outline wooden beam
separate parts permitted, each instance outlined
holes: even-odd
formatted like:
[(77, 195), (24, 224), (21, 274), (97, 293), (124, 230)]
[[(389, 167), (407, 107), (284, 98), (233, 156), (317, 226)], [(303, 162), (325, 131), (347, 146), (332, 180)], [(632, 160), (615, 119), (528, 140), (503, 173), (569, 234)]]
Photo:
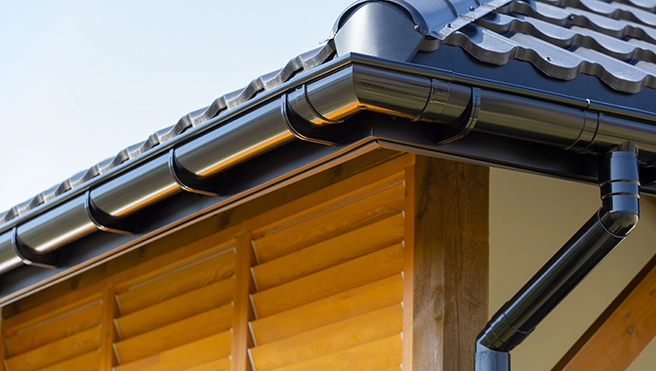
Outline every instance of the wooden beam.
[(654, 256), (582, 336), (556, 365), (552, 370), (623, 370), (627, 368), (656, 335), (656, 269), (656, 256)]
[(414, 232), (408, 247), (412, 249), (413, 269), (412, 326), (412, 370), (472, 370), (476, 337), (487, 321), (488, 297), (488, 266), (489, 262), (488, 237), (489, 169), (485, 167), (425, 157), (417, 156), (415, 161), (414, 176), (408, 183), (410, 195), (415, 200), (406, 214)]
[(100, 349), (101, 355), (99, 369), (101, 371), (110, 371), (116, 365), (113, 344), (116, 339), (116, 333), (114, 325), (114, 319), (117, 312), (117, 308), (115, 296), (115, 292), (113, 286), (107, 286), (103, 293), (103, 304), (101, 318), (101, 322), (102, 326), (101, 330)]
[(251, 237), (250, 230), (237, 236), (236, 247), (235, 277), (234, 296), (234, 306), (232, 332), (232, 350), (231, 355), (233, 371), (246, 371), (251, 369), (248, 357), (248, 348), (253, 346), (253, 342), (248, 330), (248, 322), (254, 319), (252, 308), (250, 302), (250, 295), (254, 290), (253, 282), (250, 270), (251, 266), (255, 264), (255, 260), (251, 242)]

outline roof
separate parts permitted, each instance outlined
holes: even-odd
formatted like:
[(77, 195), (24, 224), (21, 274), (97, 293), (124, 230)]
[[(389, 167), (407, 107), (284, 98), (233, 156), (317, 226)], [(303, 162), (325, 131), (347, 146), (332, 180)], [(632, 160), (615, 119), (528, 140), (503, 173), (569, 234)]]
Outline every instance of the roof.
[[(547, 76), (563, 80), (571, 80), (580, 74), (593, 75), (618, 92), (637, 93), (644, 87), (656, 88), (656, 0), (609, 2), (594, 0), (518, 1), (496, 0), (478, 5), (472, 1), (455, 2), (457, 12), (436, 0), (437, 10), (415, 9), (415, 19), (427, 12), (448, 13), (440, 19), (430, 18), (415, 21), (427, 28), (421, 49), (424, 53), (434, 51), (444, 44), (460, 47), (481, 62), (502, 66), (514, 59), (529, 62)], [(282, 84), (297, 74), (322, 64), (334, 56), (330, 44), (294, 57), (281, 69), (256, 78), (244, 88), (224, 95), (214, 100), (212, 104), (185, 115), (174, 125), (162, 129), (152, 134), (145, 140), (121, 150), (114, 156), (83, 170), (46, 190), (0, 214), (0, 226), (5, 223), (141, 155), (151, 149), (255, 97), (260, 93)], [(339, 19), (332, 35), (337, 34)], [(358, 1), (355, 6), (368, 1)]]
[[(652, 104), (656, 96), (656, 1), (647, 0), (606, 3), (598, 0), (529, 1), (511, 0), (436, 0), (360, 1), (352, 5), (337, 19), (331, 39), (324, 46), (292, 59), (284, 68), (253, 80), (247, 87), (218, 98), (211, 105), (183, 116), (177, 124), (159, 131), (140, 142), (20, 204), (0, 214), (0, 273), (4, 254), (9, 256), (6, 271), (17, 267), (16, 252), (3, 251), (4, 244), (19, 250), (37, 249), (37, 255), (49, 253), (97, 229), (117, 232), (106, 225), (154, 203), (182, 189), (203, 194), (215, 194), (202, 188), (198, 178), (220, 173), (266, 151), (256, 144), (244, 157), (243, 148), (231, 149), (238, 140), (250, 142), (259, 130), (269, 130), (271, 136), (265, 139), (267, 151), (297, 139), (336, 145), (335, 154), (347, 147), (334, 138), (342, 121), (350, 119), (362, 108), (433, 123), (460, 122), (470, 116), (461, 131), (437, 143), (444, 154), (533, 171), (542, 170), (544, 159), (532, 159), (530, 150), (512, 139), (499, 139), (491, 155), (474, 132), (465, 148), (448, 144), (468, 135), (478, 120), (499, 126), (498, 118), (480, 116), (480, 88), (512, 95), (494, 98), (517, 104), (521, 96), (563, 107), (567, 115), (583, 119), (583, 127), (573, 129), (575, 142), (561, 146), (559, 132), (551, 145), (589, 154), (617, 139), (641, 138), (641, 127), (631, 132), (631, 125), (624, 125), (628, 134), (613, 137), (599, 128), (607, 120), (609, 127), (620, 127), (627, 120), (653, 125), (656, 109)], [(409, 81), (403, 96), (390, 93), (390, 102), (380, 95), (358, 97), (362, 105), (334, 108), (340, 104), (330, 96), (322, 108), (309, 98), (325, 85), (343, 89), (340, 79), (368, 89), (366, 82), (354, 81), (353, 70), (340, 74), (348, 64), (357, 62), (375, 69), (374, 74), (386, 70), (405, 76), (413, 72), (429, 79)], [(568, 155), (549, 160), (568, 163), (545, 173), (582, 180), (594, 178), (594, 167)], [(125, 195), (125, 184), (142, 187), (139, 178), (151, 173), (174, 175), (175, 180), (162, 180), (161, 187), (146, 195)], [(75, 215), (76, 230), (56, 237), (44, 237), (59, 228), (38, 226), (69, 214)], [(223, 149), (232, 151), (221, 165), (207, 164), (207, 153)], [(642, 164), (655, 165), (656, 157), (650, 158), (652, 139), (639, 142), (647, 154)], [(524, 131), (507, 127), (498, 135), (514, 138), (527, 135)], [(253, 112), (257, 108), (280, 119), (283, 124), (268, 122)], [(429, 93), (410, 103), (411, 88)], [(316, 150), (316, 156), (331, 157), (322, 149), (294, 152), (296, 156)], [(409, 110), (398, 110), (393, 100), (403, 100)], [(501, 145), (518, 146), (513, 153), (498, 149)], [(446, 89), (443, 103), (435, 101), (442, 89)], [(42, 250), (30, 245), (29, 241), (43, 243)], [(619, 116), (604, 120), (601, 113)], [(434, 125), (425, 128), (419, 124), (418, 130), (434, 130)], [(480, 125), (474, 129), (486, 133), (487, 127)], [(544, 137), (528, 139), (543, 144)], [(422, 143), (422, 147), (434, 149), (434, 144)], [(594, 130), (589, 122), (592, 116), (596, 122)], [(517, 115), (536, 115), (518, 110)], [(487, 162), (492, 155), (502, 160)], [(402, 140), (394, 148), (405, 148)], [(406, 82), (396, 81), (404, 90)], [(122, 198), (132, 198), (121, 206)], [(380, 100), (369, 104), (366, 99)]]

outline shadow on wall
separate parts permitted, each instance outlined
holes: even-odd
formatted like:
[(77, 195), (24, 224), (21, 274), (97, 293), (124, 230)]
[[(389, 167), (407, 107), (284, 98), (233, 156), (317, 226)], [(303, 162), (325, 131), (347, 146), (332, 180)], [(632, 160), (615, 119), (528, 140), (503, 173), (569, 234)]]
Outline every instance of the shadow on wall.
[[(498, 169), (490, 169), (490, 314), (496, 312), (506, 300), (510, 299), (523, 285), (588, 219), (591, 213), (598, 209), (600, 204), (598, 187), (534, 175)], [(574, 343), (656, 252), (656, 227), (656, 206), (643, 200), (641, 204), (641, 222), (627, 239), (620, 245), (542, 322), (527, 340), (511, 352), (512, 369), (537, 371), (550, 370)], [(656, 363), (656, 341), (652, 341), (630, 367), (628, 371), (650, 371)]]

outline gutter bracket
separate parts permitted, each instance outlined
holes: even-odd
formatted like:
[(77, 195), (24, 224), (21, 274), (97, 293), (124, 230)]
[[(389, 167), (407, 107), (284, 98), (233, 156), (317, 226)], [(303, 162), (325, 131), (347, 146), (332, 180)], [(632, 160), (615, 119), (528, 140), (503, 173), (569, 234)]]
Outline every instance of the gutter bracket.
[(96, 206), (93, 202), (90, 191), (86, 191), (84, 207), (90, 220), (102, 231), (128, 235), (136, 233), (137, 227), (137, 218), (136, 214), (122, 218), (118, 218), (107, 213)]
[(471, 90), (471, 98), (467, 112), (468, 112), (468, 117), (466, 121), (463, 119), (459, 125), (451, 127), (452, 126), (448, 126), (439, 125), (437, 130), (438, 132), (438, 145), (443, 145), (463, 138), (471, 132), (477, 123), (481, 105), (481, 89), (474, 86)]
[(36, 253), (22, 241), (18, 235), (17, 226), (12, 229), (11, 243), (15, 252), (25, 264), (38, 267), (51, 269), (56, 268), (58, 259), (58, 250), (45, 254), (40, 254)]
[(333, 125), (342, 122), (327, 119), (319, 114), (310, 103), (307, 95), (306, 86), (304, 85), (291, 93), (286, 94), (281, 97), (281, 113), (286, 122), (289, 129), (296, 137), (302, 140), (320, 144), (333, 146), (338, 144), (342, 125)]
[(215, 176), (220, 179), (202, 179), (192, 172), (183, 167), (178, 161), (175, 155), (175, 148), (170, 148), (168, 163), (169, 170), (175, 181), (182, 189), (188, 192), (209, 196), (218, 196), (221, 194), (220, 189), (222, 174)]

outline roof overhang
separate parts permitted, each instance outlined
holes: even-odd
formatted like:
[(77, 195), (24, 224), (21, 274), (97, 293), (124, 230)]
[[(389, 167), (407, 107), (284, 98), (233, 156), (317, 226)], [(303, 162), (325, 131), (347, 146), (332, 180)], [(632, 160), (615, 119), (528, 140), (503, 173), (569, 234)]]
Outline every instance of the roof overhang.
[(654, 166), (656, 162), (656, 112), (644, 110), (656, 100), (656, 91), (647, 87), (631, 95), (614, 91), (595, 77), (581, 74), (566, 82), (547, 78), (530, 64), (513, 59), (500, 67), (483, 64), (459, 47), (444, 45), (434, 51), (416, 53), (409, 62), (397, 61), (350, 53), (317, 66), (203, 123), (90, 181), (0, 226), (0, 305), (17, 299), (200, 220), (222, 213), (257, 197), (368, 152), (382, 148), (520, 170), (582, 182), (597, 184), (597, 155), (629, 140), (640, 148), (642, 193), (656, 194)]

